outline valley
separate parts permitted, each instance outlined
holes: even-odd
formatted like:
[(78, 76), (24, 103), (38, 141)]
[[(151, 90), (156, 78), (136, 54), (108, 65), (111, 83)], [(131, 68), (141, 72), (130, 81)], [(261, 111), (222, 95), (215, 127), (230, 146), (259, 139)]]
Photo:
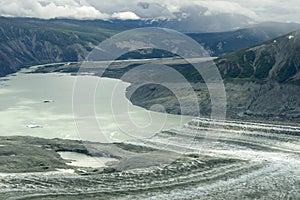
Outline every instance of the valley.
[[(299, 185), (300, 127), (291, 121), (278, 123), (251, 118), (250, 121), (260, 121), (260, 123), (254, 122), (223, 120), (216, 120), (195, 117), (195, 118), (176, 128), (171, 128), (141, 139), (123, 139), (119, 142), (101, 143), (101, 141), (88, 141), (88, 135), (80, 138), (84, 140), (79, 140), (75, 137), (70, 140), (53, 138), (49, 134), (45, 139), (41, 138), (25, 136), (1, 136), (0, 147), (1, 151), (0, 174), (0, 196), (5, 199), (106, 199), (110, 198), (127, 199), (160, 199), (164, 198), (181, 199), (212, 199), (254, 198), (259, 199), (273, 198), (284, 199), (296, 199), (300, 194)], [(51, 77), (57, 79), (69, 76), (70, 68), (78, 67), (77, 63), (61, 63), (52, 65), (34, 67), (28, 70), (24, 70), (18, 75), (5, 78), (10, 80), (19, 76), (28, 77)], [(85, 166), (70, 164), (84, 162), (85, 155), (99, 164), (95, 166)], [(49, 124), (43, 128), (29, 130), (32, 134), (36, 132), (41, 136)], [(77, 157), (71, 159), (60, 157), (65, 153), (76, 153)], [(56, 97), (53, 105), (58, 106), (61, 102)], [(71, 137), (66, 135), (57, 136), (62, 138)], [(116, 63), (114, 68), (118, 69), (120, 65)], [(32, 74), (32, 69), (39, 73)], [(167, 61), (174, 64), (175, 60)], [(27, 100), (27, 106), (32, 104)], [(3, 83), (10, 83), (4, 79)], [(50, 73), (56, 70), (56, 74)], [(66, 71), (58, 73), (61, 70)]]
[[(229, 31), (222, 26), (212, 27), (204, 20), (202, 26), (192, 28), (186, 20), (194, 20), (188, 16), (178, 21), (173, 19), (139, 20), (126, 20), (116, 19), (104, 20), (46, 19), (14, 17), (0, 17), (0, 119), (0, 199), (14, 200), (21, 199), (27, 200), (42, 199), (48, 200), (83, 199), (203, 199), (300, 199), (300, 100), (300, 32), (298, 23), (267, 23), (249, 24), (237, 30), (231, 23)], [(172, 40), (171, 48), (176, 47), (173, 53), (154, 48), (130, 50), (145, 45), (137, 40), (116, 43), (116, 47), (127, 52), (114, 60), (105, 60), (106, 51), (100, 48), (99, 43), (123, 31), (146, 27), (171, 28), (182, 31), (204, 49), (202, 58), (190, 54), (186, 60), (175, 53), (182, 41)], [(205, 77), (196, 70), (209, 74), (212, 68), (219, 74), (221, 84), (214, 84), (217, 76)], [(100, 58), (89, 59), (95, 50)], [(230, 19), (236, 15), (223, 14), (224, 19)], [(206, 32), (191, 32), (204, 27)], [(208, 32), (223, 28), (225, 32)], [(180, 101), (177, 94), (182, 94), (184, 101)], [(201, 19), (211, 18), (210, 13)], [(168, 42), (157, 39), (160, 44)], [(172, 76), (174, 71), (181, 76)], [(147, 36), (148, 32), (142, 32), (142, 36)], [(164, 71), (164, 65), (169, 69)]]

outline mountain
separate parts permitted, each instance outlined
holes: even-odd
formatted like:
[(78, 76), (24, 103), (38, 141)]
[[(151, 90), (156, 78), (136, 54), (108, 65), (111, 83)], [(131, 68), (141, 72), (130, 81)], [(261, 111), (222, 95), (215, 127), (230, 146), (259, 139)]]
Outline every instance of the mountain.
[(254, 47), (249, 48), (240, 50), (240, 51), (223, 56), (217, 59), (216, 62), (224, 78), (261, 80), (266, 81), (270, 81), (270, 80), (282, 82), (296, 82), (300, 83), (300, 30), (293, 32), (288, 34), (271, 40)]
[(257, 45), (264, 42), (269, 40), (286, 34), (293, 31), (300, 29), (300, 24), (290, 23), (261, 23), (263, 24), (258, 24), (252, 27), (247, 28), (234, 31), (225, 32), (209, 33), (187, 33), (187, 35), (194, 39), (204, 47), (210, 54), (210, 55), (214, 57), (219, 56), (245, 48)]
[[(31, 18), (10, 18), (0, 17), (0, 76), (15, 72), (22, 67), (41, 64), (57, 62), (69, 62), (82, 60), (87, 54), (91, 50), (102, 41), (110, 36), (125, 30), (143, 27), (168, 27), (167, 23), (163, 20), (152, 21), (150, 20), (113, 20), (109, 21), (97, 20), (83, 20), (61, 19), (55, 19), (47, 20)], [(217, 56), (243, 48), (255, 45), (270, 38), (287, 33), (288, 31), (297, 27), (297, 24), (280, 24), (276, 23), (271, 25), (262, 25), (266, 28), (250, 28), (231, 32), (190, 34), (188, 35), (195, 39), (211, 52), (211, 56)], [(133, 52), (126, 56), (130, 58), (161, 57), (159, 56), (167, 57), (172, 55), (165, 52), (153, 51), (151, 55), (146, 55), (142, 52)], [(124, 55), (121, 59), (127, 59)]]
[(65, 62), (82, 60), (92, 48), (99, 44), (103, 40), (109, 36), (115, 34), (117, 31), (94, 26), (93, 24), (88, 24), (84, 26), (80, 23), (70, 20), (44, 20), (36, 19), (14, 18), (6, 18), (0, 17), (0, 64), (1, 68), (0, 72), (0, 76), (15, 72), (22, 67), (33, 65), (65, 61)]

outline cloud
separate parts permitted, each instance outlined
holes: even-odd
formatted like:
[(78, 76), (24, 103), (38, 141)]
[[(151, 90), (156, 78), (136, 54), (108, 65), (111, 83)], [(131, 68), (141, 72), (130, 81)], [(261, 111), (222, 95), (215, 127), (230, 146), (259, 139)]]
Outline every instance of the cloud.
[(39, 1), (31, 0), (16, 0), (12, 1), (8, 0), (2, 0), (0, 3), (0, 13), (2, 16), (25, 17), (34, 17), (47, 19), (54, 18), (63, 18), (86, 19), (105, 19), (109, 18), (109, 15), (101, 13), (100, 11), (83, 1), (73, 1), (69, 0), (55, 1), (45, 1), (37, 0)]
[[(140, 2), (136, 4), (145, 10), (148, 10), (155, 6), (157, 11), (158, 7), (160, 7), (160, 12), (163, 13), (168, 13), (169, 18), (170, 16), (174, 17), (174, 14), (178, 14), (187, 8), (195, 9), (193, 8), (199, 8), (199, 14), (211, 15), (224, 14), (224, 13), (237, 15), (237, 14), (246, 16), (252, 18), (256, 16), (255, 12), (250, 9), (247, 8), (236, 2), (227, 1), (223, 0), (224, 1), (214, 0), (162, 0), (164, 1), (158, 0), (154, 0), (150, 1), (146, 2), (148, 3)], [(202, 8), (206, 10), (206, 13), (201, 13)], [(164, 10), (164, 12), (161, 11)]]
[(175, 17), (168, 7), (168, 6), (161, 3), (151, 2), (153, 3), (138, 2), (137, 4), (133, 5), (133, 11), (143, 18), (154, 18), (158, 19), (165, 18), (170, 19)]
[(139, 2), (137, 5), (141, 7), (143, 9), (148, 9), (150, 6), (150, 4), (146, 2)]
[(289, 22), (296, 22), (300, 23), (300, 11), (299, 0), (284, 0), (286, 1), (280, 0), (250, 0), (246, 1), (234, 0), (227, 0), (231, 2), (237, 3), (253, 11), (256, 15), (257, 16), (253, 17), (256, 21), (268, 21)]
[(134, 13), (132, 12), (116, 12), (114, 13), (113, 13), (111, 17), (114, 18), (124, 20), (137, 20), (141, 18)]
[[(300, 11), (299, 0), (249, 0), (245, 1), (237, 0), (146, 0), (132, 0), (128, 1), (122, 0), (48, 0), (0, 0), (0, 15), (7, 16), (49, 18), (62, 17), (80, 19), (101, 19), (118, 18), (122, 19), (155, 18), (163, 18), (172, 19), (177, 18), (181, 19), (189, 17), (191, 14), (200, 18), (204, 16), (220, 16), (225, 15), (242, 16), (253, 19), (256, 21), (278, 21), (285, 22), (287, 21), (300, 22)], [(198, 8), (198, 13), (194, 10)]]
[(246, 16), (252, 18), (256, 17), (256, 13), (250, 9), (242, 6), (239, 4), (235, 2), (223, 1), (196, 1), (195, 4), (202, 7), (207, 8), (207, 13), (206, 11), (205, 15), (210, 15), (223, 13), (230, 14), (237, 14)]

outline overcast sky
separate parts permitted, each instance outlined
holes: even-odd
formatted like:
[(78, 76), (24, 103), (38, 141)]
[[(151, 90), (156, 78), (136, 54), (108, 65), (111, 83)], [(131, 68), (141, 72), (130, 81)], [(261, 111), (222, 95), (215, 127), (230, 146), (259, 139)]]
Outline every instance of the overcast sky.
[(269, 21), (292, 22), (300, 22), (300, 11), (299, 0), (225, 0), (221, 1), (213, 0), (150, 0), (147, 1), (143, 0), (0, 0), (0, 15), (4, 16), (31, 17), (44, 18), (46, 19), (58, 17), (81, 19), (112, 19), (110, 18), (127, 19), (154, 18), (175, 18), (179, 19), (186, 18), (190, 15), (192, 11), (195, 13), (199, 10), (198, 16), (212, 16), (222, 14), (232, 14), (243, 15), (255, 21)]

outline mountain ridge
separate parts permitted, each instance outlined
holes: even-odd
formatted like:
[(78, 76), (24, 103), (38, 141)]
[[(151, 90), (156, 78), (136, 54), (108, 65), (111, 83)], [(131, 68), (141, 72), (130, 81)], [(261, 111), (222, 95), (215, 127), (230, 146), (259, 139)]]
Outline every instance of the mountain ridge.
[[(48, 20), (29, 18), (12, 18), (0, 17), (0, 41), (1, 45), (0, 50), (0, 76), (4, 76), (10, 73), (14, 73), (23, 67), (34, 65), (44, 64), (56, 62), (67, 62), (80, 61), (96, 46), (102, 41), (115, 34), (128, 29), (152, 26), (161, 27), (162, 25), (158, 22), (141, 22), (137, 20), (126, 21), (116, 20), (112, 21), (90, 20), (54, 19)], [(212, 56), (216, 56), (231, 52), (242, 48), (254, 45), (275, 35), (282, 34), (287, 31), (283, 28), (276, 28), (279, 30), (273, 31), (273, 28), (267, 28), (261, 32), (260, 36), (255, 36), (248, 42), (248, 38), (253, 36), (250, 29), (245, 29), (233, 32), (213, 33), (208, 33), (190, 34), (190, 36), (204, 46), (210, 52)], [(242, 34), (244, 38), (239, 39), (239, 41), (227, 46), (223, 44), (223, 49), (219, 50), (218, 44), (221, 42), (231, 44), (231, 41), (236, 39), (236, 35), (231, 33)], [(296, 25), (286, 24), (281, 26), (290, 29), (294, 29)], [(141, 57), (140, 53), (136, 52), (132, 56)], [(159, 54), (155, 51), (155, 55)], [(262, 37), (264, 34), (268, 35)]]

